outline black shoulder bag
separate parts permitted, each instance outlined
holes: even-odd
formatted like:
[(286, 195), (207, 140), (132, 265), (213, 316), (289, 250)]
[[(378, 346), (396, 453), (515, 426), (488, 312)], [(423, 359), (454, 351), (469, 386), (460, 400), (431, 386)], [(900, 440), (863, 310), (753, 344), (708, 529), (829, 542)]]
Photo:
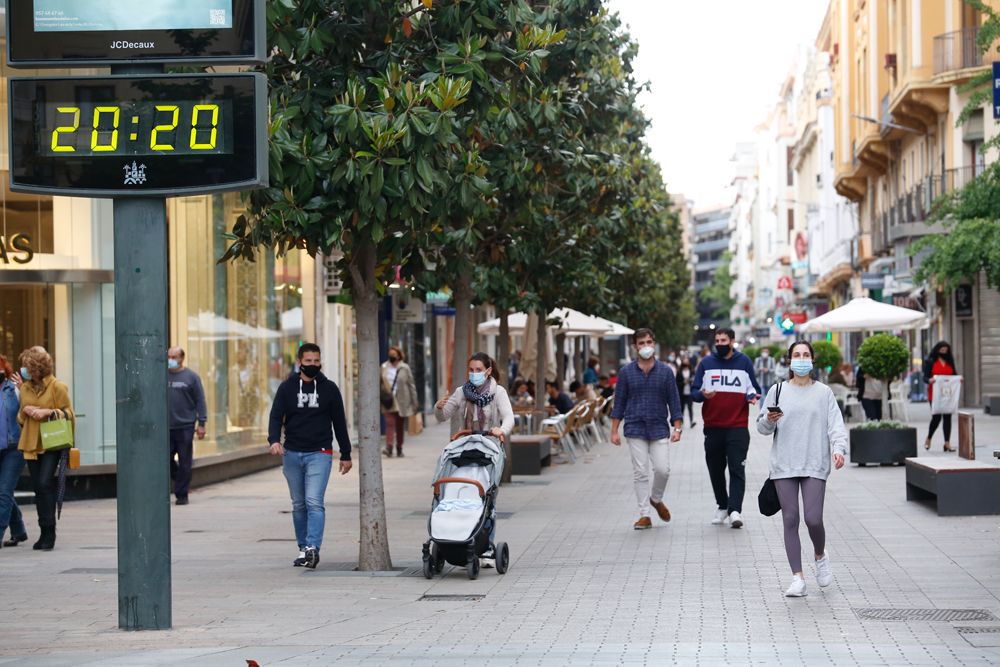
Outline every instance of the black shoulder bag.
[[(758, 505), (760, 513), (765, 516), (774, 516), (781, 508), (780, 503), (774, 482), (769, 476), (758, 495)], [(775, 398), (774, 407), (778, 407), (782, 383), (779, 382), (775, 391)], [(774, 436), (776, 439), (777, 426), (775, 426)]]

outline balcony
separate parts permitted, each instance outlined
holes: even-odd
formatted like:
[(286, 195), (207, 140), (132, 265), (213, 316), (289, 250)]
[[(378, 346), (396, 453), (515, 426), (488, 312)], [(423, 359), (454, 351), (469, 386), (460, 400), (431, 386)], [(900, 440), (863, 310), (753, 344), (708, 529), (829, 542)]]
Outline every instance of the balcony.
[(903, 196), (898, 197), (880, 217), (882, 231), (885, 237), (875, 239), (883, 242), (880, 246), (888, 246), (901, 239), (914, 238), (942, 231), (942, 227), (925, 225), (931, 215), (934, 204), (938, 197), (962, 188), (977, 176), (976, 167), (964, 167), (944, 171), (944, 175), (933, 175), (924, 179)]
[(936, 76), (959, 70), (978, 67), (984, 64), (983, 56), (977, 45), (979, 27), (971, 27), (947, 33), (934, 37), (933, 51), (934, 63), (934, 75)]

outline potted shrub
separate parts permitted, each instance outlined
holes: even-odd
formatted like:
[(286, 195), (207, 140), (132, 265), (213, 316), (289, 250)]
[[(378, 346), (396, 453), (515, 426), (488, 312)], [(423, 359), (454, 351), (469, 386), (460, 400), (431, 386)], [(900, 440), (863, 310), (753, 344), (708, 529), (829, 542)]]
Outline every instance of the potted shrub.
[[(891, 463), (902, 464), (905, 458), (917, 456), (917, 430), (895, 421), (880, 421), (859, 425), (850, 431), (851, 461), (863, 465), (867, 463)], [(883, 406), (888, 404), (889, 384), (906, 371), (909, 364), (909, 353), (903, 341), (890, 334), (877, 334), (865, 340), (858, 350), (858, 363), (865, 375), (883, 381)]]
[(813, 343), (814, 355), (814, 366), (819, 369), (825, 381), (832, 369), (840, 364), (842, 360), (841, 351), (837, 345), (828, 341), (823, 340)]
[(906, 457), (917, 457), (917, 429), (895, 421), (868, 421), (850, 429), (850, 461), (861, 466), (868, 464), (891, 464), (902, 465)]

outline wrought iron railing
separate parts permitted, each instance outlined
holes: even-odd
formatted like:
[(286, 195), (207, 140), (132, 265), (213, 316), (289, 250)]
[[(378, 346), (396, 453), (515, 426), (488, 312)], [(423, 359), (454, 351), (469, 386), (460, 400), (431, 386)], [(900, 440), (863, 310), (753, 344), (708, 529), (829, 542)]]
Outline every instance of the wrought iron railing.
[(984, 65), (982, 54), (977, 46), (978, 27), (969, 27), (959, 30), (939, 35), (934, 38), (934, 75)]

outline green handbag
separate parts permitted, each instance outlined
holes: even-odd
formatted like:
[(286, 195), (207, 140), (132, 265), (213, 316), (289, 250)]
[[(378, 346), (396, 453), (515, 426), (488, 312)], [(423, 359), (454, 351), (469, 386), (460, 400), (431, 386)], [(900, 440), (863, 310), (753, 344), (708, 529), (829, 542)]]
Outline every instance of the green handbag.
[[(40, 428), (42, 447), (44, 451), (56, 451), (72, 447), (74, 443), (72, 425), (70, 421), (65, 418), (65, 414), (61, 411), (55, 411), (59, 414), (58, 418), (51, 418), (40, 423)], [(54, 417), (56, 413), (52, 413)]]

